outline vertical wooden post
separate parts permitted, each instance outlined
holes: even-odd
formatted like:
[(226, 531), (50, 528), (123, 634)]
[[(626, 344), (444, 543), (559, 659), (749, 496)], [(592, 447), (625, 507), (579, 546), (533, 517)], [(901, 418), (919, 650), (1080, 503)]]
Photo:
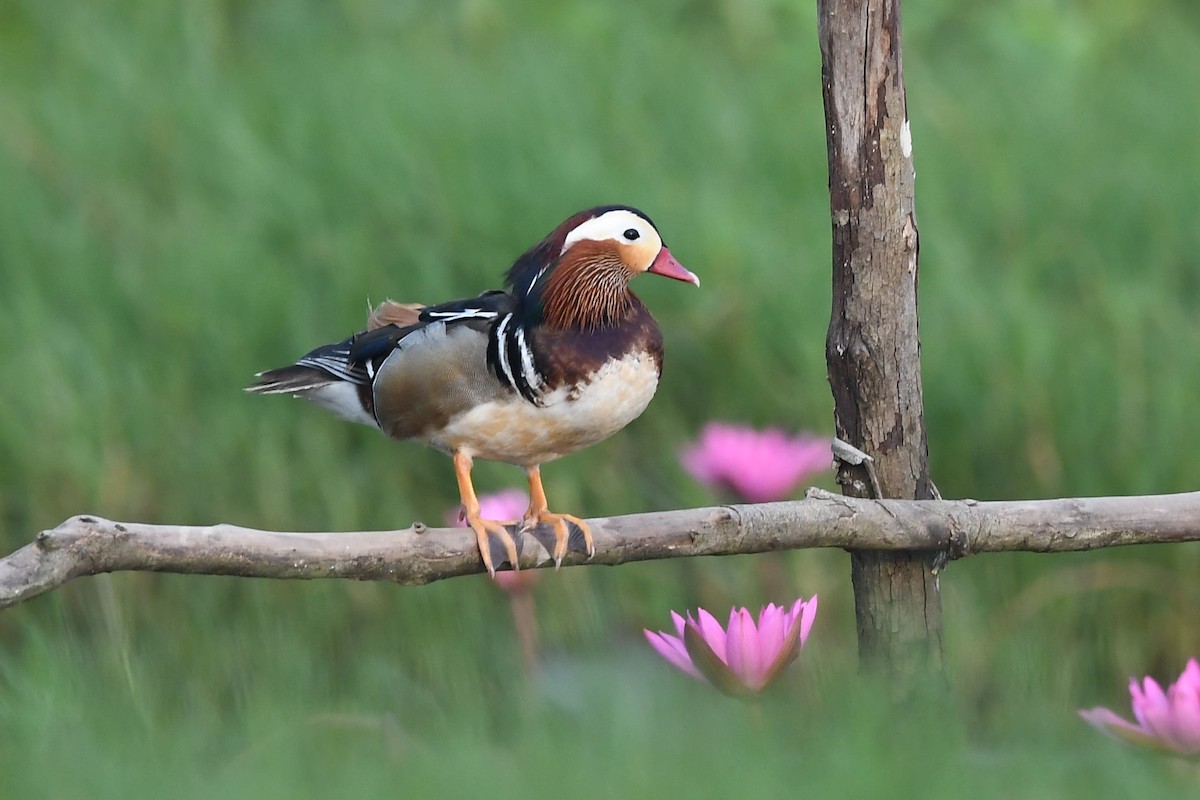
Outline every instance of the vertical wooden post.
[[(872, 456), (881, 494), (889, 498), (928, 499), (933, 496), (924, 426), (917, 309), (918, 234), (914, 210), (914, 169), (902, 69), (899, 0), (818, 0), (833, 237), (833, 310), (827, 340), (827, 369), (834, 398), (837, 436)], [(906, 678), (942, 670), (941, 597), (928, 553), (854, 552), (852, 566), (861, 662)], [(864, 466), (841, 465), (838, 479), (847, 495), (870, 497), (872, 485)]]

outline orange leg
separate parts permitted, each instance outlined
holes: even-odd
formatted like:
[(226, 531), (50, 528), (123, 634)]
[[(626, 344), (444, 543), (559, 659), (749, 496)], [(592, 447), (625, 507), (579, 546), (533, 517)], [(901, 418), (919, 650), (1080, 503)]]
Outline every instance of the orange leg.
[(519, 561), (515, 541), (503, 523), (482, 518), (480, 505), (474, 490), (470, 474), (474, 460), (468, 455), (457, 451), (453, 455), (455, 471), (462, 504), (464, 508), (468, 525), (475, 531), (482, 559), (490, 575), (494, 577), (496, 572), (490, 549), (489, 534), (494, 535), (501, 541), (513, 570), (519, 570)]
[(553, 558), (557, 567), (567, 552), (569, 537), (568, 522), (575, 524), (580, 530), (583, 536), (588, 557), (593, 557), (595, 550), (594, 543), (590, 528), (584, 520), (569, 514), (550, 513), (540, 475), (540, 469), (537, 465), (527, 468), (530, 491), (530, 505), (525, 515), (524, 522), (525, 529), (532, 529), (542, 522), (552, 525), (555, 535), (555, 544)]

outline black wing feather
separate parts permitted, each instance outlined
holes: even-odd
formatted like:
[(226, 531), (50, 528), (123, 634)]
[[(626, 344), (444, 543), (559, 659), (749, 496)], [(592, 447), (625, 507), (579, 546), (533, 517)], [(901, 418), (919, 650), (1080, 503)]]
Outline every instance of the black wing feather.
[(345, 381), (360, 385), (370, 385), (379, 366), (405, 338), (431, 324), (439, 322), (449, 325), (465, 324), (481, 326), (493, 325), (496, 318), (515, 308), (515, 299), (505, 291), (493, 290), (476, 297), (451, 301), (422, 309), (419, 322), (406, 326), (391, 324), (372, 330), (360, 332), (342, 341), (315, 348), (292, 365), (260, 373), (258, 382), (247, 390), (259, 393), (294, 392), (327, 384), (333, 381)]

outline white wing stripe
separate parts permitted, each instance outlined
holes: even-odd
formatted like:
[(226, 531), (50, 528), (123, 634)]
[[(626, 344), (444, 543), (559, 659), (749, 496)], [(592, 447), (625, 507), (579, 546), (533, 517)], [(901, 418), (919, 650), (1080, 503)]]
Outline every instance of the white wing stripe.
[(348, 363), (348, 350), (345, 355), (340, 352), (318, 356), (301, 358), (297, 363), (297, 365), (314, 367), (328, 372), (342, 379), (357, 383), (362, 382), (362, 371), (360, 367)]
[(458, 311), (427, 312), (427, 317), (434, 318), (443, 319), (448, 322), (466, 319), (491, 319), (496, 316), (496, 312), (475, 308), (471, 308)]
[(497, 354), (500, 367), (510, 387), (516, 390), (517, 386), (516, 381), (508, 359), (506, 336), (506, 330), (513, 317), (511, 313), (503, 318), (498, 325), (495, 333), (497, 341)]
[(535, 392), (540, 388), (543, 381), (535, 366), (532, 353), (526, 341), (524, 328), (518, 326), (516, 335), (518, 347), (520, 351), (522, 373), (527, 385)]

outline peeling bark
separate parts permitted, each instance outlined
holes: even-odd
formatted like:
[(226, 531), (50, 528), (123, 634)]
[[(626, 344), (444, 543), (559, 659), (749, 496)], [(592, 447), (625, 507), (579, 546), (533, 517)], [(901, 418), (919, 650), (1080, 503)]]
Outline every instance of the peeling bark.
[[(819, 0), (818, 7), (829, 166), (833, 248), (833, 307), (827, 339), (828, 375), (835, 402), (836, 435), (872, 456), (880, 488), (886, 498), (932, 499), (923, 411), (917, 307), (918, 235), (914, 206), (914, 173), (902, 70), (899, 0)], [(941, 605), (931, 552), (878, 553), (863, 550), (851, 554), (861, 658), (863, 663), (906, 677), (943, 667)], [(849, 496), (866, 497), (871, 487), (864, 467), (842, 463), (838, 479)]]

